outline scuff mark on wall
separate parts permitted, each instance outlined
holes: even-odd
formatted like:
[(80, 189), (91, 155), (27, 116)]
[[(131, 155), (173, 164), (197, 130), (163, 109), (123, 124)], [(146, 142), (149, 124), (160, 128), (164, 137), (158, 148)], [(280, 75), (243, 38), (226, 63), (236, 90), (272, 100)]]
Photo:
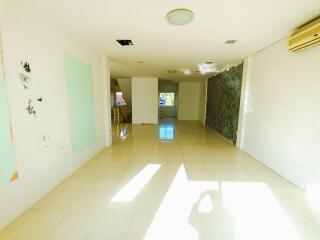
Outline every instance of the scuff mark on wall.
[[(30, 84), (31, 82), (31, 67), (29, 62), (25, 61), (21, 61), (20, 64), (21, 70), (20, 68), (19, 78), (25, 90), (31, 90)], [(30, 96), (31, 92), (28, 91), (27, 97), (28, 97), (27, 105), (26, 109), (29, 115), (34, 115), (32, 116), (37, 117), (37, 113), (36, 109), (38, 109), (39, 110), (37, 106), (37, 102), (43, 102), (43, 97), (35, 97), (34, 95)], [(42, 140), (46, 149), (50, 148), (49, 147), (50, 136), (46, 134), (42, 134)]]
[(49, 135), (45, 135), (45, 134), (41, 137), (43, 137), (43, 141), (45, 145), (46, 148), (50, 147), (49, 146), (50, 136)]
[(23, 65), (23, 69), (24, 68), (26, 72), (30, 73), (31, 71), (31, 70), (30, 66), (28, 62), (24, 62), (23, 64), (21, 61), (21, 65)]
[[(21, 61), (20, 64), (22, 68), (20, 74), (19, 72), (19, 77), (25, 90), (29, 90), (30, 88), (30, 83), (31, 79), (30, 75), (31, 71), (31, 67), (28, 61)], [(36, 111), (32, 99), (35, 99), (35, 98), (29, 96), (26, 109), (28, 111), (29, 115), (32, 115), (36, 117), (37, 112)], [(43, 98), (38, 96), (35, 101), (42, 102), (43, 100)]]
[(27, 74), (31, 73), (31, 68), (29, 63), (27, 62), (21, 62), (22, 70), (22, 71), (24, 71), (19, 73), (19, 77), (22, 83), (25, 90), (29, 89), (29, 81), (31, 80), (29, 75)]
[(29, 115), (33, 115), (36, 116), (36, 112), (33, 106), (32, 101), (30, 98), (28, 101), (28, 105), (26, 109), (28, 111)]
[(21, 80), (25, 90), (26, 90), (30, 87), (28, 87), (29, 81), (29, 76), (25, 75), (27, 74), (21, 73), (19, 75), (20, 80)]

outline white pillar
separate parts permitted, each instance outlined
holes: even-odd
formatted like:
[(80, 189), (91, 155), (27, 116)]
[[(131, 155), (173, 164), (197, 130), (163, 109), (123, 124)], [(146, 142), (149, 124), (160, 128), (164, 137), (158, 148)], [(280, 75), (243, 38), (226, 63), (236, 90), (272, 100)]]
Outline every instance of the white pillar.
[(102, 72), (103, 81), (103, 85), (102, 92), (103, 90), (104, 111), (104, 115), (105, 135), (104, 133), (105, 139), (105, 146), (109, 148), (112, 144), (112, 136), (111, 115), (111, 107), (110, 86), (110, 69), (108, 57), (104, 54), (102, 54), (101, 58), (102, 64), (102, 68), (103, 74)]
[(243, 69), (242, 83), (241, 90), (240, 106), (239, 113), (238, 127), (237, 136), (237, 140), (236, 145), (238, 148), (242, 150), (244, 146), (245, 125), (245, 121), (246, 113), (245, 115), (248, 93), (249, 82), (250, 74), (249, 75), (250, 68), (250, 64), (251, 60), (249, 56), (248, 58), (245, 59)]

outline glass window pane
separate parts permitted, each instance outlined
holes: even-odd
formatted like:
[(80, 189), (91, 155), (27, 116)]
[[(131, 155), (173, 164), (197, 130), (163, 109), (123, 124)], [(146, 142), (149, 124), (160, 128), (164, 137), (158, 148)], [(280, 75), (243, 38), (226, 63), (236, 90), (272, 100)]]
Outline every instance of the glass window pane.
[(174, 106), (175, 102), (174, 104), (174, 93), (166, 93), (166, 105), (169, 106)]
[(160, 105), (165, 105), (166, 101), (165, 100), (165, 93), (160, 93)]
[(175, 104), (175, 102), (174, 93), (160, 93), (159, 105), (160, 104), (162, 106), (174, 106)]

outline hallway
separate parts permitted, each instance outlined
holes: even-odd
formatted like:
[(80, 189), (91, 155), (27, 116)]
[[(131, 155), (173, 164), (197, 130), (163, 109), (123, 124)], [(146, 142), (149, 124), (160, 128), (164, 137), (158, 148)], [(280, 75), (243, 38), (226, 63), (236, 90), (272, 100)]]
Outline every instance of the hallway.
[(287, 239), (316, 240), (320, 237), (319, 219), (313, 215), (303, 192), (243, 152), (238, 150), (218, 134), (196, 122), (178, 122), (177, 126), (168, 124), (158, 125), (123, 125), (115, 129), (114, 138), (120, 136), (112, 147), (100, 153), (0, 233), (0, 240), (63, 240), (140, 240), (144, 239), (157, 240), (172, 239), (194, 240), (231, 239), (238, 240)]

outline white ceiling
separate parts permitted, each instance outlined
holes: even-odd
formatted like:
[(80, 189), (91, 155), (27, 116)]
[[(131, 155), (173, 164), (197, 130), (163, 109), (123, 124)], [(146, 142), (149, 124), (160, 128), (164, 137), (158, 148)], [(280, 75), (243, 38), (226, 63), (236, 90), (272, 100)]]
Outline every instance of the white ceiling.
[[(207, 61), (212, 61), (220, 66), (237, 61), (289, 35), (293, 29), (312, 19), (320, 14), (320, 0), (314, 0), (27, 0), (31, 4), (47, 9), (61, 20), (66, 26), (80, 34), (97, 48), (104, 51), (110, 57), (112, 76), (117, 77), (144, 76), (156, 76), (166, 79), (181, 80), (202, 77), (199, 75), (185, 76), (178, 70), (186, 67), (197, 71), (197, 64)], [(168, 12), (176, 8), (188, 8), (194, 12), (194, 20), (186, 26), (172, 26), (166, 21), (165, 17)], [(117, 43), (115, 39), (131, 39), (135, 46), (123, 47)], [(225, 45), (224, 42), (229, 39), (235, 39), (239, 41), (234, 45)], [(178, 74), (168, 74), (167, 69), (176, 69)], [(143, 60), (144, 64), (136, 63)]]

